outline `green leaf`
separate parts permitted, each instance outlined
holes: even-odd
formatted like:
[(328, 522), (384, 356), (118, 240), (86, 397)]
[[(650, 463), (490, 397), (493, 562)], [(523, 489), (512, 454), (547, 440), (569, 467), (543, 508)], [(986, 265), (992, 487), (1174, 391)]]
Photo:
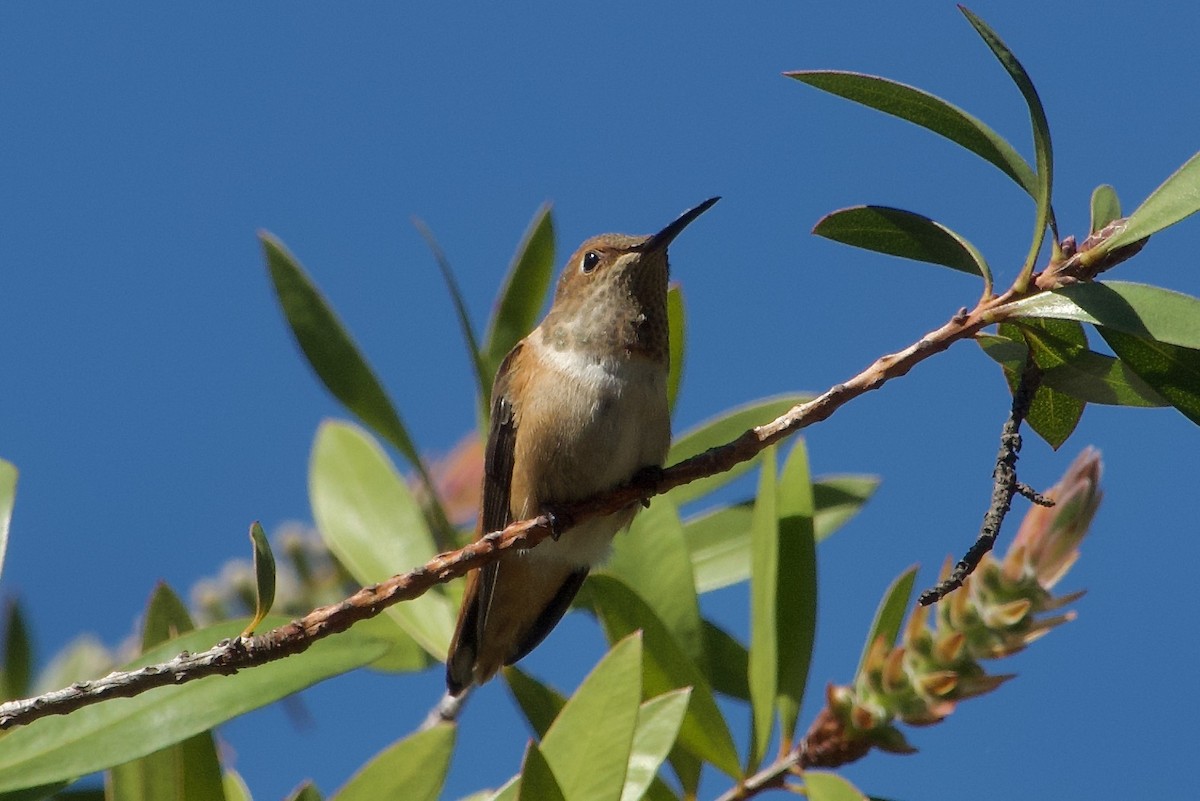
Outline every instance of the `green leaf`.
[(1091, 196), (1090, 203), (1090, 233), (1096, 233), (1115, 220), (1121, 217), (1120, 203), (1115, 190), (1111, 185), (1103, 184), (1096, 187)]
[(0, 458), (0, 575), (2, 575), (15, 499), (16, 486), (18, 477), (18, 470), (13, 464)]
[(322, 796), (314, 783), (310, 780), (305, 780), (287, 797), (286, 801), (323, 801)]
[(1036, 160), (1037, 188), (1033, 195), (1037, 207), (1034, 226), (1033, 241), (1021, 272), (1020, 282), (1027, 280), (1035, 265), (1045, 234), (1047, 226), (1056, 227), (1051, 203), (1053, 179), (1053, 155), (1048, 122), (1038, 94), (1026, 71), (1012, 52), (989, 26), (967, 8), (960, 4), (959, 8), (1009, 74), (1026, 101), (1031, 119)]
[(874, 616), (855, 675), (860, 674), (864, 667), (869, 653), (875, 641), (881, 637), (888, 646), (894, 644), (909, 606), (918, 566), (913, 566), (902, 573), (889, 585)]
[(753, 512), (753, 502), (747, 501), (706, 512), (685, 523), (685, 540), (691, 554), (692, 566), (697, 593), (705, 593), (748, 580), (750, 573), (750, 538), (749, 527)]
[[(350, 335), (304, 269), (276, 238), (262, 231), (260, 237), (276, 293), (293, 336), (319, 379), (341, 403), (371, 429), (396, 448), (413, 466), (427, 487), (433, 487), (434, 483), (396, 409)], [(429, 505), (440, 534), (449, 541), (454, 533), (435, 494), (430, 493)]]
[(681, 801), (679, 794), (665, 783), (661, 778), (655, 777), (643, 797), (643, 801)]
[(355, 624), (355, 629), (364, 635), (388, 644), (388, 649), (382, 657), (369, 665), (370, 669), (382, 672), (400, 673), (421, 671), (437, 663), (391, 616), (384, 614), (360, 621)]
[(356, 772), (344, 786), (331, 797), (330, 801), (375, 801), (379, 799), (402, 798), (408, 801), (436, 801), (443, 786), (454, 746), (456, 726), (446, 723), (440, 723), (401, 739), (378, 754)]
[(693, 662), (700, 664), (703, 659), (700, 615), (690, 554), (678, 514), (668, 495), (653, 498), (650, 508), (639, 513), (628, 532), (614, 541), (611, 557), (602, 570), (619, 578), (649, 604)]
[(1184, 348), (1100, 327), (1099, 332), (1119, 358), (1191, 421), (1200, 425), (1200, 350)]
[(227, 797), (212, 732), (202, 732), (166, 748), (136, 760), (111, 768), (106, 782), (108, 801), (158, 801), (162, 799), (174, 799), (178, 801), (224, 801)]
[[(752, 514), (752, 502), (747, 501), (706, 512), (689, 519), (684, 526), (685, 537), (691, 556), (697, 591), (704, 593), (747, 580), (750, 575), (750, 544), (749, 525)], [(878, 477), (863, 475), (825, 476), (813, 484), (816, 512), (814, 519), (817, 542), (824, 540), (857, 513), (871, 496), (879, 484)]]
[(146, 651), (162, 643), (194, 630), (194, 624), (186, 606), (168, 584), (160, 581), (155, 588), (148, 605), (143, 626), (142, 651)]
[(1049, 292), (1042, 292), (1000, 307), (998, 317), (1026, 318), (1047, 317), (1100, 325), (1125, 333), (1187, 348), (1200, 349), (1200, 299), (1159, 287), (1127, 282), (1110, 281), (1079, 283)]
[(749, 662), (748, 650), (741, 642), (709, 620), (702, 620), (705, 656), (706, 657), (705, 674), (714, 690), (730, 697), (749, 702), (748, 668)]
[[(310, 469), (310, 495), (315, 521), (327, 546), (352, 575), (362, 585), (375, 584), (391, 576), (419, 566), (438, 553), (420, 507), (378, 443), (356, 425), (327, 420), (320, 425), (314, 445)], [(435, 658), (444, 661), (455, 622), (455, 611), (441, 588), (435, 588), (414, 600), (388, 607), (386, 613)]]
[[(223, 773), (222, 783), (226, 801), (253, 801), (252, 795), (242, 777), (236, 771), (228, 770)], [(321, 801), (319, 795), (304, 799), (304, 801)], [(289, 796), (289, 801), (294, 801), (295, 793)]]
[(304, 269), (280, 241), (267, 232), (261, 232), (260, 237), (276, 294), (292, 333), (314, 372), (331, 393), (348, 409), (395, 447), (415, 465), (420, 463), (419, 454), (391, 401), (350, 335)]
[(817, 609), (817, 579), (814, 524), (815, 502), (806, 447), (803, 439), (798, 438), (783, 468), (778, 494), (779, 542), (775, 611), (778, 660), (778, 706), (783, 743), (792, 743), (806, 684), (814, 643)]
[(516, 798), (520, 801), (569, 801), (569, 797), (563, 791), (557, 781), (549, 763), (534, 741), (528, 744), (522, 767), (518, 792)]
[(921, 126), (958, 144), (997, 167), (1035, 199), (1038, 192), (1038, 180), (1032, 168), (1007, 141), (980, 120), (942, 99), (916, 88), (880, 77), (840, 71), (799, 71), (784, 73), (789, 77)]
[(674, 744), (687, 709), (691, 692), (690, 687), (658, 696), (642, 703), (638, 711), (636, 725), (623, 789), (619, 801), (639, 801), (649, 789), (659, 769)]
[(754, 773), (767, 751), (773, 726), (773, 712), (777, 693), (778, 647), (776, 621), (776, 596), (778, 577), (779, 543), (778, 518), (778, 491), (776, 475), (776, 448), (770, 447), (763, 451), (763, 460), (751, 524), (750, 637), (748, 684), (750, 690), (752, 734), (746, 773)]
[(490, 409), (490, 393), (492, 380), (502, 360), (517, 343), (535, 327), (549, 288), (554, 266), (554, 225), (550, 207), (547, 203), (538, 209), (518, 248), (501, 289), (494, 312), (489, 324), (482, 348), (488, 371), (488, 379), (485, 383), (487, 403)]
[[(69, 715), (39, 719), (6, 735), (0, 753), (0, 792), (68, 780), (135, 759), (182, 740), (332, 676), (366, 664), (382, 655), (385, 645), (363, 637), (353, 630), (320, 640), (300, 654), (230, 676), (215, 676), (176, 686), (158, 688), (135, 697), (115, 699), (76, 710)], [(245, 623), (235, 620), (192, 632), (165, 643), (144, 654), (124, 669), (166, 661), (182, 651), (198, 652), (223, 639), (236, 636)], [(272, 626), (286, 625), (288, 619), (276, 616), (267, 622)]]
[(805, 771), (803, 774), (805, 791), (809, 801), (866, 801), (867, 797), (847, 780), (836, 774), (820, 771)]
[(1077, 427), (1085, 408), (1083, 401), (1048, 387), (1039, 387), (1032, 400), (1026, 419), (1029, 426), (1055, 450), (1062, 446)]
[(711, 687), (697, 666), (691, 661), (663, 623), (640, 597), (618, 579), (604, 575), (593, 575), (584, 586), (584, 592), (598, 615), (609, 641), (615, 642), (639, 629), (643, 631), (644, 642), (643, 691), (648, 698), (688, 686), (693, 688), (687, 715), (681, 727), (678, 743), (689, 752), (735, 778), (740, 778), (737, 752), (725, 721), (715, 702)]
[[(737, 407), (690, 430), (675, 438), (667, 458), (667, 464), (672, 465), (717, 446), (723, 445), (733, 440), (750, 428), (770, 422), (796, 405), (809, 400), (812, 396), (795, 394), (764, 399)], [(723, 486), (752, 468), (761, 456), (739, 464), (722, 474), (698, 480), (671, 490), (668, 494), (674, 504), (679, 507)]]
[(1200, 152), (1190, 158), (1146, 199), (1129, 217), (1123, 229), (1100, 246), (1106, 253), (1141, 240), (1182, 220), (1200, 209)]
[(28, 629), (17, 598), (11, 598), (5, 604), (3, 672), (0, 676), (0, 700), (22, 699), (31, 696), (31, 683), (33, 660), (32, 646)]
[(276, 565), (267, 536), (260, 523), (256, 521), (251, 524), (249, 533), (253, 550), (253, 562), (256, 584), (254, 616), (242, 636), (251, 636), (258, 625), (269, 613), (274, 603), (276, 584)]
[(542, 740), (540, 750), (568, 801), (619, 801), (630, 757), (642, 693), (642, 637), (636, 631), (619, 641), (589, 674), (561, 711)]
[(503, 675), (510, 692), (537, 737), (542, 739), (566, 702), (567, 698), (553, 688), (539, 681), (518, 668), (511, 666), (503, 669)]
[(826, 475), (814, 481), (812, 486), (815, 506), (814, 523), (816, 541), (820, 542), (828, 537), (857, 514), (872, 496), (880, 484), (879, 476), (860, 474), (845, 474), (843, 475)]
[(970, 274), (983, 276), (989, 287), (991, 283), (991, 273), (983, 256), (970, 242), (945, 226), (925, 216), (904, 210), (882, 206), (860, 205), (835, 211), (822, 218), (813, 229), (814, 234), (845, 244), (881, 253), (944, 266)]
[[(1043, 370), (1042, 385), (1089, 403), (1141, 407), (1158, 407), (1169, 405), (1155, 390), (1119, 359), (1084, 348), (1073, 349), (1044, 332), (1038, 337), (1057, 348), (1053, 355), (1061, 361)], [(1006, 371), (1018, 371), (1026, 362), (1027, 347), (1022, 336), (1018, 333), (1015, 340), (1003, 335), (977, 334), (976, 340), (987, 355), (1004, 366)], [(1005, 323), (1001, 328), (1002, 333), (1008, 327)]]
[(667, 299), (669, 346), (669, 368), (667, 388), (668, 403), (670, 410), (674, 410), (680, 387), (683, 373), (686, 341), (686, 313), (682, 291), (677, 283), (669, 287)]
[(414, 220), (414, 224), (430, 249), (438, 266), (454, 305), (459, 324), (475, 376), (477, 390), (485, 419), (486, 419), (494, 370), (488, 367), (470, 319), (462, 293), (450, 263), (432, 233), (422, 220)]
[[(501, 787), (491, 794), (485, 794), (483, 798), (488, 798), (492, 801), (518, 801), (521, 788), (520, 780), (522, 776), (518, 775), (511, 779)], [(462, 801), (472, 801), (476, 798), (476, 794)], [(533, 747), (534, 743), (530, 743), (529, 747)], [(558, 788), (555, 783), (554, 788)], [(556, 797), (561, 797), (561, 790), (559, 796)]]
[[(1035, 363), (1042, 369), (1061, 367), (1069, 352), (1087, 350), (1087, 338), (1082, 326), (1078, 322), (1046, 318), (1037, 320), (1026, 320), (1019, 327), (1011, 323), (1001, 324), (1000, 332), (1013, 338), (1020, 337), (1033, 349)], [(1043, 384), (1036, 389), (1026, 417), (1029, 426), (1056, 451), (1066, 441), (1077, 426), (1085, 407), (1084, 401)], [(1005, 366), (1005, 375), (1011, 391), (1015, 393), (1025, 367), (1023, 362), (1016, 368)]]

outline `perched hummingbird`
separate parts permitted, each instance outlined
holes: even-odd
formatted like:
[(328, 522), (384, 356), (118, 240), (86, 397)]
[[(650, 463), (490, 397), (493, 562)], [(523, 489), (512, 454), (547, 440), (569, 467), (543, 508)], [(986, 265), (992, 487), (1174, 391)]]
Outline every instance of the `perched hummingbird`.
[[(653, 236), (606, 234), (589, 239), (571, 256), (562, 273), (551, 309), (540, 325), (508, 352), (495, 377), (478, 535), (628, 483), (640, 470), (662, 466), (671, 441), (667, 391), (668, 367), (668, 246), (684, 228), (720, 199), (714, 197), (692, 208)], [(589, 519), (530, 550), (513, 551), (470, 575), (445, 669), (448, 691), (453, 698), (525, 656), (545, 638), (565, 613), (592, 566), (605, 559), (614, 535), (632, 521), (637, 505), (610, 515)]]

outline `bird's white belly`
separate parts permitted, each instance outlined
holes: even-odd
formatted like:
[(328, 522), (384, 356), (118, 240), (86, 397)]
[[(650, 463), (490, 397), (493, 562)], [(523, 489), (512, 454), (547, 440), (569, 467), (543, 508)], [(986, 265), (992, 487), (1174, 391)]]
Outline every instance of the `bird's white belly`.
[[(597, 361), (568, 350), (557, 351), (547, 348), (543, 353), (554, 374), (542, 399), (565, 405), (570, 412), (563, 418), (572, 420), (559, 435), (555, 453), (539, 483), (542, 497), (555, 504), (579, 500), (628, 482), (642, 467), (662, 465), (670, 440), (670, 426), (666, 398), (666, 371), (662, 366), (640, 358)], [(607, 557), (613, 536), (632, 521), (637, 506), (608, 516), (590, 519), (564, 533), (558, 541), (545, 540), (530, 553), (531, 557), (592, 567)]]

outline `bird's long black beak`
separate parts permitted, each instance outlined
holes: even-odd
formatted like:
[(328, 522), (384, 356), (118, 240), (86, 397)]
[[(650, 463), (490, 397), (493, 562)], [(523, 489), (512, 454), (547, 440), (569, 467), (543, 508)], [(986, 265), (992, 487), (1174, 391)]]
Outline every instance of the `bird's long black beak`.
[(716, 203), (721, 197), (712, 197), (684, 213), (660, 231), (647, 239), (638, 249), (644, 252), (665, 250), (680, 232), (704, 212)]

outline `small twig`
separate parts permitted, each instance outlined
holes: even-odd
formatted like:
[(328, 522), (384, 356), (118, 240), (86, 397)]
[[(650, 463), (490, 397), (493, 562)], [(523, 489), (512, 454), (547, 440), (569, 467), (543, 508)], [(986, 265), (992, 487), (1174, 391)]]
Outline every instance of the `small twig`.
[(993, 485), (990, 505), (984, 516), (977, 539), (961, 560), (957, 562), (948, 577), (920, 595), (918, 602), (922, 607), (935, 603), (962, 585), (964, 580), (974, 571), (983, 557), (993, 549), (1004, 520), (1010, 510), (1013, 496), (1019, 494), (1041, 505), (1054, 505), (1051, 501), (1017, 479), (1016, 466), (1022, 443), (1020, 426), (1028, 412), (1043, 374), (1031, 358), (1025, 366), (1013, 396), (1011, 411), (1003, 426), (993, 474)]
[[(285, 626), (253, 637), (225, 641), (199, 654), (183, 654), (167, 662), (80, 683), (36, 698), (0, 703), (0, 729), (8, 729), (46, 716), (62, 714), (110, 698), (134, 696), (151, 688), (187, 682), (210, 675), (229, 674), (304, 651), (317, 640), (348, 629), (353, 623), (375, 616), (392, 604), (417, 597), (431, 588), (498, 559), (506, 550), (530, 548), (552, 533), (553, 521), (547, 514), (508, 526), (456, 551), (440, 554), (418, 569), (362, 589), (340, 603), (320, 608)], [(959, 311), (946, 323), (903, 350), (883, 356), (845, 383), (837, 384), (809, 402), (796, 406), (770, 423), (748, 430), (728, 444), (713, 448), (651, 476), (577, 504), (555, 510), (558, 518), (575, 525), (589, 518), (609, 514), (692, 481), (726, 471), (803, 428), (827, 418), (847, 402), (909, 372), (918, 363), (1004, 318), (1002, 305), (1017, 298), (1010, 292), (980, 303), (972, 312)]]

